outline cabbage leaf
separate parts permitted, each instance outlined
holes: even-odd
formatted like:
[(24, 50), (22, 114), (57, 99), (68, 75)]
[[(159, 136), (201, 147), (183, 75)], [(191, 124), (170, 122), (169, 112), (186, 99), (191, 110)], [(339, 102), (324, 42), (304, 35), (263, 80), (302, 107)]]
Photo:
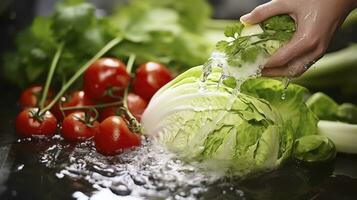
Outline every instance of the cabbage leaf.
[[(271, 79), (252, 79), (243, 84), (241, 92), (237, 92), (233, 85), (226, 81), (217, 88), (222, 69), (215, 67), (205, 83), (206, 85), (203, 89), (199, 81), (202, 74), (202, 67), (199, 66), (186, 71), (162, 88), (154, 95), (142, 117), (142, 124), (144, 128), (144, 133), (155, 137), (159, 143), (165, 145), (167, 149), (177, 154), (177, 156), (188, 162), (194, 162), (204, 169), (237, 176), (243, 176), (277, 168), (289, 158), (294, 158), (310, 162), (317, 161), (324, 161), (334, 156), (334, 145), (325, 137), (316, 135), (316, 129), (317, 119), (304, 103), (303, 96), (307, 89), (294, 85), (288, 86), (286, 100), (281, 100), (282, 84), (278, 81)], [(314, 144), (318, 141), (327, 142), (326, 148), (317, 148), (316, 156), (303, 156), (311, 153), (311, 149), (315, 145), (309, 145), (310, 140), (303, 138), (314, 134)], [(324, 156), (320, 156), (319, 149), (323, 150)], [(294, 154), (295, 146), (299, 151)], [(311, 147), (307, 150), (304, 146)]]

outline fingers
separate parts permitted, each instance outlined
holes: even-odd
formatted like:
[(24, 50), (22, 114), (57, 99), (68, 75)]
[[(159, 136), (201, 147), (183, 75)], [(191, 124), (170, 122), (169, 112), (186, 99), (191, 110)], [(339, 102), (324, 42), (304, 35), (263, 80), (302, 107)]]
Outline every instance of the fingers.
[(278, 15), (281, 14), (286, 14), (290, 12), (286, 9), (285, 3), (284, 5), (283, 1), (278, 1), (274, 0), (267, 3), (261, 5), (255, 8), (254, 10), (247, 14), (241, 17), (240, 19), (243, 23), (254, 24), (258, 23), (272, 16)]
[(304, 54), (308, 52), (310, 52), (314, 49), (315, 49), (318, 44), (318, 41), (309, 36), (310, 34), (306, 32), (306, 28), (301, 26), (300, 26), (292, 38), (288, 43), (284, 45), (275, 53), (272, 56), (267, 62), (264, 67), (265, 68), (270, 68), (286, 66), (288, 63)]
[(314, 64), (323, 54), (325, 50), (325, 48), (321, 47), (320, 48), (316, 48), (314, 51), (306, 53), (306, 54), (294, 60), (288, 64), (289, 65), (273, 68), (265, 68), (261, 71), (263, 76), (272, 77), (282, 77), (280, 76), (287, 77), (297, 77), (301, 75), (310, 68), (310, 66)]

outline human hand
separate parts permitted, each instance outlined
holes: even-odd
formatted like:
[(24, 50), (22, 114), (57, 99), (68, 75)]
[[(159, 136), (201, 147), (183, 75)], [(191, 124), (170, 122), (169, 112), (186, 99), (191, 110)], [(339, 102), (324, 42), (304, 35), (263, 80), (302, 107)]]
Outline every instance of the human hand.
[(294, 19), (297, 26), (297, 29), (291, 40), (277, 51), (266, 63), (261, 75), (274, 77), (278, 76), (297, 77), (304, 73), (310, 66), (324, 54), (336, 30), (342, 23), (350, 11), (357, 7), (357, 0), (273, 0), (265, 4), (259, 6), (249, 13), (241, 17), (241, 21), (245, 23), (252, 24), (258, 23), (270, 17), (281, 14), (288, 14)]

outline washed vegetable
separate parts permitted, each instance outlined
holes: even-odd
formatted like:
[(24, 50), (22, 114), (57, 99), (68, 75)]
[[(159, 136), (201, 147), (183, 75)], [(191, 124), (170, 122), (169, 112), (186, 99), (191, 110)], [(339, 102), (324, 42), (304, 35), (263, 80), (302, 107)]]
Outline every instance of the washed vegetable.
[[(295, 85), (290, 85), (286, 90), (286, 99), (282, 100), (281, 95), (284, 90), (283, 84), (279, 81), (271, 79), (250, 79), (241, 86), (241, 94), (236, 91), (234, 81), (227, 80), (217, 87), (222, 72), (220, 68), (215, 67), (205, 83), (206, 87), (202, 90), (200, 79), (202, 75), (202, 67), (195, 67), (180, 75), (161, 89), (154, 95), (142, 117), (142, 123), (145, 134), (154, 136), (171, 151), (176, 153), (179, 157), (189, 162), (199, 162), (200, 166), (206, 169), (214, 170), (233, 175), (241, 176), (273, 169), (278, 167), (289, 158), (300, 159), (307, 162), (318, 161), (327, 161), (334, 157), (334, 146), (329, 143), (322, 150), (311, 156), (312, 149), (320, 149), (309, 143), (325, 143), (327, 138), (317, 135), (317, 119), (304, 103), (305, 88)], [(314, 134), (314, 140), (303, 139)], [(295, 148), (299, 154), (294, 154)]]
[(53, 114), (48, 111), (43, 114), (40, 114), (38, 108), (26, 108), (17, 115), (15, 123), (16, 128), (16, 132), (21, 136), (23, 137), (40, 136), (50, 136), (54, 135), (57, 129), (57, 120)]
[(157, 91), (159, 89), (167, 83), (172, 80), (173, 76), (167, 68), (167, 67), (159, 63), (153, 62), (148, 62), (138, 66), (140, 67), (136, 70), (135, 79), (133, 82), (133, 91), (141, 97), (147, 101), (149, 101), (151, 98)]
[(123, 96), (124, 90), (129, 84), (130, 76), (126, 71), (126, 67), (124, 63), (120, 60), (113, 58), (101, 58), (95, 62), (85, 71), (84, 76), (84, 91), (88, 97), (95, 100), (108, 101), (112, 101), (117, 100)]
[(277, 80), (266, 78), (254, 78), (248, 80), (242, 84), (241, 89), (242, 92), (248, 94), (257, 98), (261, 98), (266, 100), (279, 111), (284, 121), (290, 124), (295, 133), (295, 138), (299, 138), (306, 135), (316, 134), (317, 130), (317, 123), (318, 119), (305, 103), (305, 97), (308, 93), (307, 89), (298, 85), (293, 84), (289, 84), (287, 88), (283, 83)]
[(64, 118), (62, 125), (61, 131), (61, 135), (68, 141), (73, 141), (73, 142), (85, 140), (92, 138), (99, 130), (99, 123), (92, 117), (89, 114), (82, 111), (83, 112), (75, 112), (71, 114)]
[(307, 135), (309, 136), (302, 137), (296, 140), (294, 146), (294, 150), (293, 154), (297, 159), (307, 161), (309, 162), (324, 161), (332, 160), (335, 157), (336, 153), (335, 151), (332, 151), (332, 149), (335, 149), (335, 144), (327, 137), (322, 137), (319, 135)]
[(141, 140), (140, 136), (136, 134), (131, 132), (128, 128), (126, 123), (123, 118), (117, 116), (113, 116), (105, 119), (99, 126), (99, 132), (95, 136), (94, 140), (97, 151), (105, 155), (114, 155), (126, 149), (140, 145), (140, 140)]

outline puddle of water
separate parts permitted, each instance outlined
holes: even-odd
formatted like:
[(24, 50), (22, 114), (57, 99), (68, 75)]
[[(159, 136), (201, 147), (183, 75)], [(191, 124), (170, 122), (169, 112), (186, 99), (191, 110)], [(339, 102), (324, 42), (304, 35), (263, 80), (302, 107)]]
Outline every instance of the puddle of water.
[[(40, 162), (47, 167), (62, 168), (56, 173), (56, 177), (60, 179), (67, 177), (74, 179), (83, 179), (92, 185), (95, 191), (93, 194), (86, 194), (80, 195), (79, 191), (74, 193), (73, 198), (82, 199), (86, 196), (101, 197), (110, 195), (115, 196), (147, 197), (154, 198), (166, 198), (170, 197), (190, 199), (196, 199), (207, 190), (207, 186), (220, 179), (215, 175), (203, 172), (195, 167), (175, 158), (173, 154), (167, 152), (164, 148), (152, 141), (144, 138), (142, 146), (125, 152), (120, 155), (112, 157), (106, 157), (97, 153), (91, 141), (84, 142), (74, 146), (66, 144), (54, 144), (48, 147), (40, 156)], [(242, 191), (237, 190), (237, 194), (242, 194)]]

